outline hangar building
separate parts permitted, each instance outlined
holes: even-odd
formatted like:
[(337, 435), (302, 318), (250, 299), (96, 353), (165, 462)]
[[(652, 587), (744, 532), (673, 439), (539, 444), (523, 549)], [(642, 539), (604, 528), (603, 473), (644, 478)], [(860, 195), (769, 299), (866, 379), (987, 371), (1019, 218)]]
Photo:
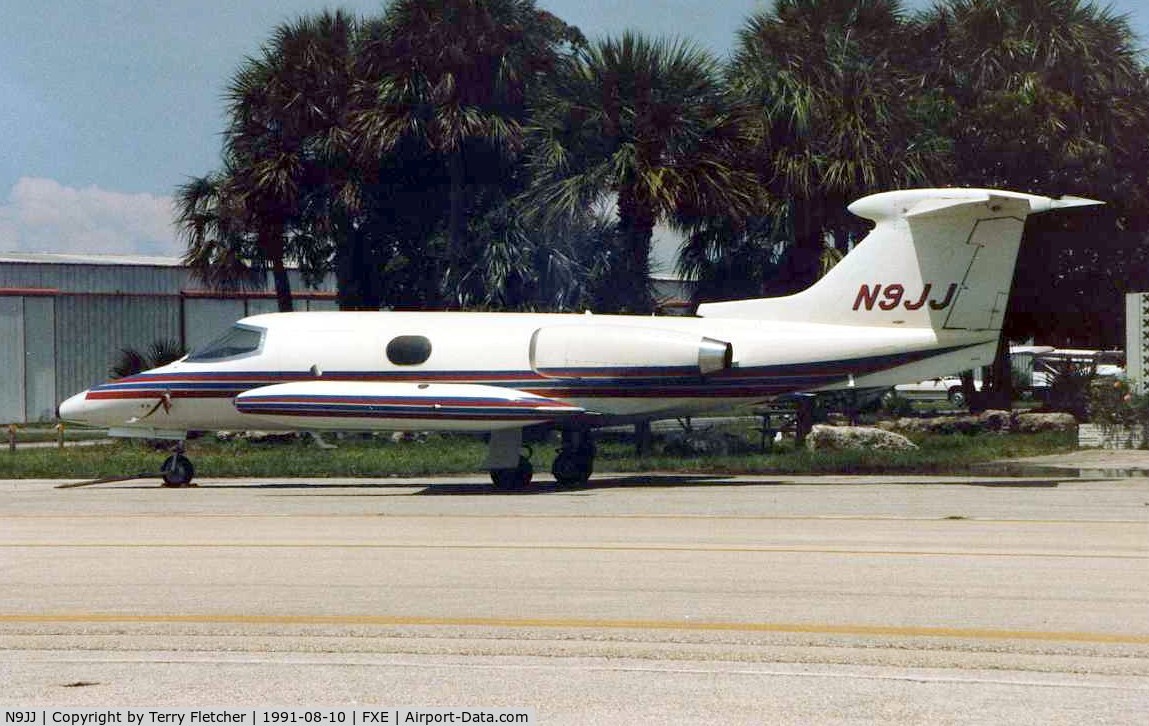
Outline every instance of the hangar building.
[[(159, 340), (177, 340), (190, 350), (207, 342), (240, 317), (277, 310), (273, 292), (267, 291), (221, 291), (209, 289), (175, 258), (17, 253), (0, 253), (0, 424), (54, 420), (56, 404), (65, 397), (108, 379), (110, 370), (125, 347), (143, 350)], [(334, 280), (329, 278), (317, 290), (305, 288), (297, 272), (290, 272), (297, 310), (336, 309)]]

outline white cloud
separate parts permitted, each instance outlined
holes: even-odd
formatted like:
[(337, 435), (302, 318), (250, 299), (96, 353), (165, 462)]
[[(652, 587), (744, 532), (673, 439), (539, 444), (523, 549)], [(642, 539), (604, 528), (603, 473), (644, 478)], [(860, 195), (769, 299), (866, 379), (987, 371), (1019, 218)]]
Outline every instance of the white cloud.
[(17, 182), (0, 208), (0, 250), (18, 252), (92, 253), (179, 256), (184, 252), (172, 224), (172, 198), (148, 194), (125, 194), (92, 186), (81, 189), (65, 186), (51, 179), (24, 177)]

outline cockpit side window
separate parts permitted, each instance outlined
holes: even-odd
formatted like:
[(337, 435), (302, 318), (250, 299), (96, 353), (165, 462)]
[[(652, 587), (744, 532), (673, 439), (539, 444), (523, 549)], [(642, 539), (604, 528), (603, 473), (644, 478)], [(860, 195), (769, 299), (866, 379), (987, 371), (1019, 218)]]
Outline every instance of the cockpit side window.
[(386, 347), (386, 354), (389, 361), (396, 365), (416, 365), (426, 362), (431, 354), (431, 341), (424, 336), (412, 335), (403, 335), (393, 338)]
[(258, 352), (262, 344), (265, 333), (265, 329), (246, 326), (237, 324), (210, 343), (192, 353), (185, 359), (189, 362), (204, 362), (215, 361), (248, 355)]

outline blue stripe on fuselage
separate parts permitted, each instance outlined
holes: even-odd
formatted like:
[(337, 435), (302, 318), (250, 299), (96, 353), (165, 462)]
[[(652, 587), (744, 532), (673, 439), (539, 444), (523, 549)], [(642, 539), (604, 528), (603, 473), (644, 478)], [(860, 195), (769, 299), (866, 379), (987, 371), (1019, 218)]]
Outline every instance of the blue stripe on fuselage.
[(707, 375), (655, 376), (641, 374), (642, 368), (633, 368), (633, 375), (617, 376), (618, 367), (590, 368), (571, 370), (578, 378), (545, 377), (533, 371), (448, 370), (392, 371), (325, 371), (319, 379), (309, 371), (195, 372), (144, 373), (97, 386), (88, 392), (91, 398), (150, 398), (167, 393), (176, 398), (208, 398), (231, 397), (256, 388), (282, 383), (321, 380), (325, 381), (390, 383), (407, 382), (480, 384), (520, 390), (551, 398), (645, 398), (654, 397), (711, 398), (768, 397), (826, 386), (845, 381), (850, 376), (861, 376), (957, 351), (970, 346), (955, 346), (946, 348), (888, 354), (848, 359), (735, 368)]

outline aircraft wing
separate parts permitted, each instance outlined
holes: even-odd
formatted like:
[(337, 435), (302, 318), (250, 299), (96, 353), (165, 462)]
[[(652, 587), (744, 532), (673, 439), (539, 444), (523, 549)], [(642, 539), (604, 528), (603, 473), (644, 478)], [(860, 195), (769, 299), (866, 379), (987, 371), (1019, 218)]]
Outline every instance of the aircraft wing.
[(585, 409), (564, 402), (511, 388), (477, 384), (315, 380), (272, 385), (249, 390), (236, 396), (234, 404), (238, 411), (271, 426), (294, 429), (366, 430), (412, 430), (423, 426), (440, 430), (464, 430), (487, 431), (558, 420), (586, 413)]

